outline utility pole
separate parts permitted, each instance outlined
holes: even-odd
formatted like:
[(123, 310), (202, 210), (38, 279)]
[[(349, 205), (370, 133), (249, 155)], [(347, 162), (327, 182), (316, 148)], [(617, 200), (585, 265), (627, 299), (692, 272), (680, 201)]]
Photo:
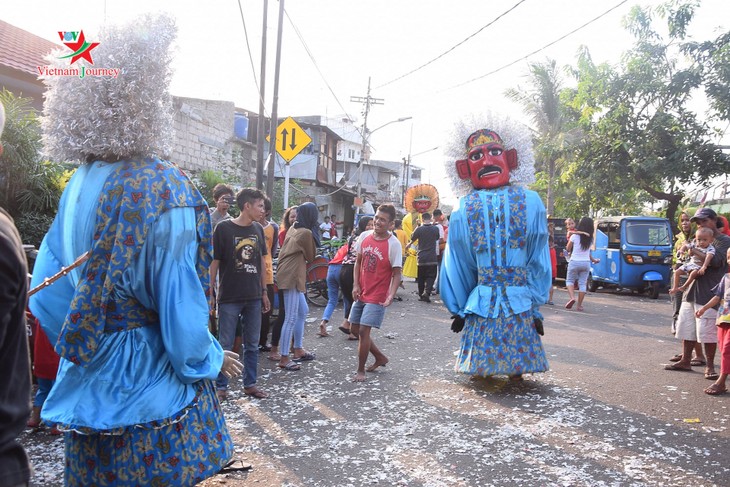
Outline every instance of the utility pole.
[[(284, 7), (284, 0), (279, 0), (280, 7), (279, 11), (278, 24), (277, 46), (276, 53), (274, 83), (274, 89), (272, 107), (270, 135), (270, 150), (267, 169), (267, 178), (266, 193), (269, 198), (273, 198), (274, 172), (274, 162), (276, 155), (276, 148), (277, 144), (276, 135), (276, 130), (278, 126), (278, 94), (281, 54), (282, 38)], [(288, 206), (288, 181), (289, 165), (287, 162), (286, 167), (286, 173), (284, 207)]]
[(368, 148), (368, 135), (367, 120), (371, 104), (372, 105), (383, 105), (384, 99), (374, 98), (370, 96), (371, 86), (371, 80), (369, 76), (368, 81), (367, 97), (353, 96), (349, 97), (351, 102), (363, 103), (365, 106), (363, 114), (364, 115), (363, 130), (362, 137), (363, 135), (362, 149), (357, 168), (358, 177), (357, 182), (357, 196), (358, 202), (356, 214), (360, 212), (360, 207), (362, 204), (362, 167), (364, 160), (366, 163), (369, 158), (365, 159), (367, 152), (369, 155)]
[(265, 125), (264, 107), (265, 93), (266, 49), (268, 0), (263, 0), (263, 19), (262, 40), (261, 57), (260, 80), (260, 87), (259, 114), (257, 122), (257, 145), (256, 168), (256, 189), (264, 189), (263, 178), (264, 157)]

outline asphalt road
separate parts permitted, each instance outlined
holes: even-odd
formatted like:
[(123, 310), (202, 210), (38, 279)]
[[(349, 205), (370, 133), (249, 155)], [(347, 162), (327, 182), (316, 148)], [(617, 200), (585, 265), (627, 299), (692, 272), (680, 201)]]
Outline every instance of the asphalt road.
[[(730, 395), (711, 397), (701, 391), (710, 384), (697, 366), (692, 373), (663, 371), (662, 366), (680, 347), (669, 332), (671, 308), (666, 293), (656, 301), (635, 294), (598, 292), (587, 296), (584, 313), (563, 309), (568, 294), (559, 288), (555, 293), (556, 307), (545, 306), (545, 346), (552, 370), (529, 377), (517, 384), (503, 378), (475, 379), (452, 371), (460, 336), (450, 332), (448, 313), (437, 300), (430, 304), (417, 301), (413, 283), (407, 283), (403, 301), (389, 307), (383, 329), (374, 333), (375, 340), (390, 359), (388, 366), (368, 375), (366, 383), (352, 383), (357, 342), (350, 341), (335, 328), (332, 337), (320, 338), (315, 335), (322, 308), (311, 308), (304, 346), (317, 354), (317, 361), (306, 363), (298, 373), (280, 370), (262, 354), (258, 384), (272, 396), (261, 401), (243, 396), (240, 380), (236, 382), (223, 408), (237, 445), (237, 457), (254, 468), (249, 472), (220, 475), (206, 481), (204, 485), (319, 486), (510, 486), (514, 485), (607, 486), (730, 485)], [(62, 486), (63, 441), (40, 430), (26, 432), (22, 438), (37, 469), (32, 485)], [(338, 309), (333, 317), (336, 322), (343, 316)]]

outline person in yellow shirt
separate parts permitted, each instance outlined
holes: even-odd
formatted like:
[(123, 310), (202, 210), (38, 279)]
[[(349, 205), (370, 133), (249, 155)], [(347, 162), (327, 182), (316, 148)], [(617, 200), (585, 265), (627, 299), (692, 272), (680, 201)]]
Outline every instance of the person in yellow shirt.
[[(400, 219), (396, 219), (394, 223), (394, 229), (393, 233), (401, 244), (404, 264), (406, 259), (406, 247), (409, 241), (409, 237), (403, 229), (402, 224), (403, 221)], [(396, 294), (395, 299), (402, 302), (402, 298)], [(400, 288), (405, 289), (402, 279), (400, 283)]]
[[(404, 258), (402, 276), (404, 277), (417, 278), (417, 249), (411, 248), (403, 254)], [(410, 237), (415, 229), (420, 225), (420, 215), (417, 211), (413, 211), (406, 214), (402, 222), (402, 228), (407, 237), (410, 241)]]
[(395, 227), (393, 232), (394, 234), (401, 244), (403, 252), (405, 253), (405, 248), (408, 242), (409, 238), (405, 231), (403, 230), (402, 225), (402, 219), (396, 219), (394, 223)]

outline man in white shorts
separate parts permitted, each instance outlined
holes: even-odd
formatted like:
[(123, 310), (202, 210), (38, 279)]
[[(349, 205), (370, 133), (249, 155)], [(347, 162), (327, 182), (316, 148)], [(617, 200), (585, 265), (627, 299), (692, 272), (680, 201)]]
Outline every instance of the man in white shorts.
[[(711, 300), (714, 295), (712, 289), (720, 282), (727, 270), (726, 254), (730, 246), (730, 238), (719, 231), (717, 224), (722, 225), (715, 211), (709, 208), (700, 208), (690, 220), (700, 227), (708, 228), (713, 231), (714, 237), (712, 244), (716, 248), (716, 253), (706, 271), (704, 275), (698, 277), (690, 288), (685, 291), (677, 320), (676, 337), (683, 342), (683, 355), (680, 361), (665, 366), (664, 370), (683, 371), (692, 371), (690, 360), (696, 342), (702, 343), (707, 361), (704, 373), (705, 378), (709, 380), (715, 380), (719, 377), (714, 368), (714, 359), (717, 348), (717, 332), (715, 324), (718, 310), (712, 308), (705, 311), (701, 318), (696, 318), (695, 313)], [(700, 252), (693, 249), (691, 253)]]

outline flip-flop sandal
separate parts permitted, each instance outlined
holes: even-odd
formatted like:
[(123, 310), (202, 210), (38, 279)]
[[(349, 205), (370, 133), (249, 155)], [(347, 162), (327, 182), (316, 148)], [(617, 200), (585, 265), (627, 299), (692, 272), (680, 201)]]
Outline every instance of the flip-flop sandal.
[(273, 361), (277, 361), (277, 362), (281, 360), (281, 356), (275, 356), (269, 355), (268, 354), (267, 359)]
[(339, 326), (338, 329), (344, 333), (348, 335), (350, 334), (350, 329), (343, 326)]
[[(221, 474), (233, 472), (238, 471), (248, 471), (252, 469), (252, 465), (248, 465), (244, 464), (242, 460), (238, 459), (234, 459), (229, 462), (224, 466), (220, 469), (218, 473)], [(240, 462), (240, 466), (236, 466), (236, 462)]]
[(566, 303), (565, 308), (566, 309), (570, 310), (576, 302), (575, 299), (571, 299)]
[(710, 395), (721, 395), (726, 393), (727, 392), (727, 388), (723, 387), (723, 388), (718, 387), (716, 384), (713, 384), (703, 391), (707, 394)]
[(711, 373), (705, 373), (704, 375), (705, 379), (710, 380), (716, 380), (719, 378), (719, 374), (717, 372), (713, 372)]
[(300, 365), (293, 361), (289, 361), (284, 365), (279, 364), (278, 367), (288, 371), (297, 371), (301, 369)]
[(297, 362), (310, 361), (315, 360), (316, 356), (314, 353), (313, 353), (308, 352), (303, 355), (299, 357), (294, 357), (292, 361)]
[(678, 354), (669, 359), (670, 362), (678, 362), (682, 359), (683, 355), (682, 354)]
[(706, 361), (696, 359), (692, 359), (689, 363), (693, 366), (702, 366), (706, 365)]
[(691, 366), (690, 368), (679, 367), (675, 364), (669, 364), (664, 366), (664, 370), (675, 371), (679, 371), (692, 372)]

